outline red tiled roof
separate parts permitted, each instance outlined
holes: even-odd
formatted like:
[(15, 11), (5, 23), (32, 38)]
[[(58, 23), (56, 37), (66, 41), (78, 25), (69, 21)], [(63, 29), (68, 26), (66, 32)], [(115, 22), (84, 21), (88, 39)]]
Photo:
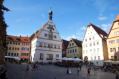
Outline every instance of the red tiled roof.
[(69, 43), (70, 42), (63, 39), (62, 40), (65, 47), (66, 49)]
[(25, 42), (30, 43), (30, 38), (28, 37), (16, 36), (7, 35), (6, 37), (6, 41), (10, 41), (19, 42)]
[(100, 35), (100, 34), (104, 36), (107, 36), (107, 33), (98, 27), (90, 23), (89, 23), (87, 27), (88, 27), (92, 26), (99, 35), (101, 38), (102, 38)]
[(38, 36), (42, 31), (48, 23), (49, 21), (45, 24), (44, 24), (42, 28), (35, 33), (30, 36), (30, 40), (32, 40)]
[(77, 46), (82, 47), (82, 41), (76, 39), (72, 39), (75, 43)]
[(119, 13), (118, 15), (115, 20), (115, 21), (119, 21)]

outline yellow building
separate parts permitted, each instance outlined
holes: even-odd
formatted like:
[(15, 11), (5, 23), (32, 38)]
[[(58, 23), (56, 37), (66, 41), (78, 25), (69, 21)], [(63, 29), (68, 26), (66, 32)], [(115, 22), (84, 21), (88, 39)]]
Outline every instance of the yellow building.
[(108, 55), (109, 59), (119, 59), (119, 14), (113, 23), (108, 35), (107, 40), (108, 51)]
[(20, 47), (21, 47), (20, 43), (21, 41), (20, 37), (16, 36), (12, 36), (8, 35), (9, 36), (6, 36), (7, 50), (8, 51), (4, 54), (7, 56), (18, 56), (19, 58), (20, 52)]
[(67, 52), (66, 57), (73, 58), (78, 58), (82, 59), (82, 41), (80, 41), (76, 39), (70, 39), (70, 41), (66, 50)]

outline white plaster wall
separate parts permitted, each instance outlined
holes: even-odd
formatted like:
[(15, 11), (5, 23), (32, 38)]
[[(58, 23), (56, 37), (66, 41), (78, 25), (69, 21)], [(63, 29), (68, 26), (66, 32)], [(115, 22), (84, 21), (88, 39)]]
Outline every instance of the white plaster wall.
[[(61, 59), (62, 55), (62, 52), (56, 52), (48, 51), (36, 50), (35, 54), (35, 58), (33, 62), (38, 62), (36, 61), (41, 62), (43, 61), (43, 63), (48, 63), (49, 61), (52, 62), (56, 62), (56, 58), (55, 60), (56, 56), (57, 53)], [(53, 54), (53, 60), (47, 60), (47, 54)], [(40, 53), (43, 53), (43, 60), (40, 60)]]

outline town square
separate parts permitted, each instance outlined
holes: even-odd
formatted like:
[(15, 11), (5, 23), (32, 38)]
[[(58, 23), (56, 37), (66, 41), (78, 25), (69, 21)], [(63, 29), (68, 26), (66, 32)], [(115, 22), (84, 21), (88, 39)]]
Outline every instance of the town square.
[(118, 11), (119, 4), (118, 0), (113, 1), (103, 0), (83, 0), (85, 1), (79, 0), (34, 0), (36, 1), (28, 0), (0, 0), (0, 10), (1, 8), (0, 17), (0, 79), (119, 79), (119, 9)]

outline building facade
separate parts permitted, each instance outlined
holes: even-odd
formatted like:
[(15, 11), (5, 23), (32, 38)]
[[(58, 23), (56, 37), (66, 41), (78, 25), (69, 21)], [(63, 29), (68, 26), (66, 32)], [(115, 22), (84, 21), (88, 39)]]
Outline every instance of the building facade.
[(82, 55), (83, 59), (85, 62), (89, 61), (90, 63), (90, 61), (94, 63), (94, 65), (102, 66), (103, 65), (103, 61), (108, 59), (108, 57), (107, 44), (105, 39), (107, 38), (107, 33), (98, 27), (90, 23), (89, 23), (86, 30), (85, 35), (83, 39), (82, 47), (83, 47), (82, 51)]
[(113, 59), (117, 60), (118, 59), (119, 61), (119, 13), (118, 15), (114, 22), (113, 23), (108, 35), (107, 40), (108, 51), (108, 55), (109, 59)]
[(62, 57), (66, 57), (66, 50), (69, 43), (70, 42), (62, 39)]
[(24, 61), (24, 59), (27, 60), (29, 60), (30, 56), (30, 38), (29, 37), (15, 36), (7, 35), (6, 38), (7, 48), (7, 52), (4, 54), (7, 56), (14, 56), (12, 57), (16, 56), (20, 58), (22, 58), (20, 59)]
[(19, 58), (21, 58), (21, 60), (26, 61), (30, 61), (30, 46), (31, 46), (30, 42), (30, 38), (28, 36), (26, 37), (21, 37), (21, 42), (20, 53)]
[(53, 22), (52, 19), (52, 12), (50, 9), (49, 14), (49, 21), (45, 24), (43, 26), (40, 30), (35, 33), (31, 35), (30, 40), (31, 38), (31, 58), (30, 58), (32, 62), (41, 62), (45, 63), (52, 62), (56, 62), (56, 59), (54, 58), (60, 57), (61, 59), (62, 55), (62, 41), (59, 35), (59, 33), (56, 28), (56, 27)]
[(67, 48), (67, 50), (66, 48), (67, 52), (66, 56), (69, 58), (78, 58), (82, 59), (82, 41), (76, 40), (78, 39), (73, 39), (71, 38)]

